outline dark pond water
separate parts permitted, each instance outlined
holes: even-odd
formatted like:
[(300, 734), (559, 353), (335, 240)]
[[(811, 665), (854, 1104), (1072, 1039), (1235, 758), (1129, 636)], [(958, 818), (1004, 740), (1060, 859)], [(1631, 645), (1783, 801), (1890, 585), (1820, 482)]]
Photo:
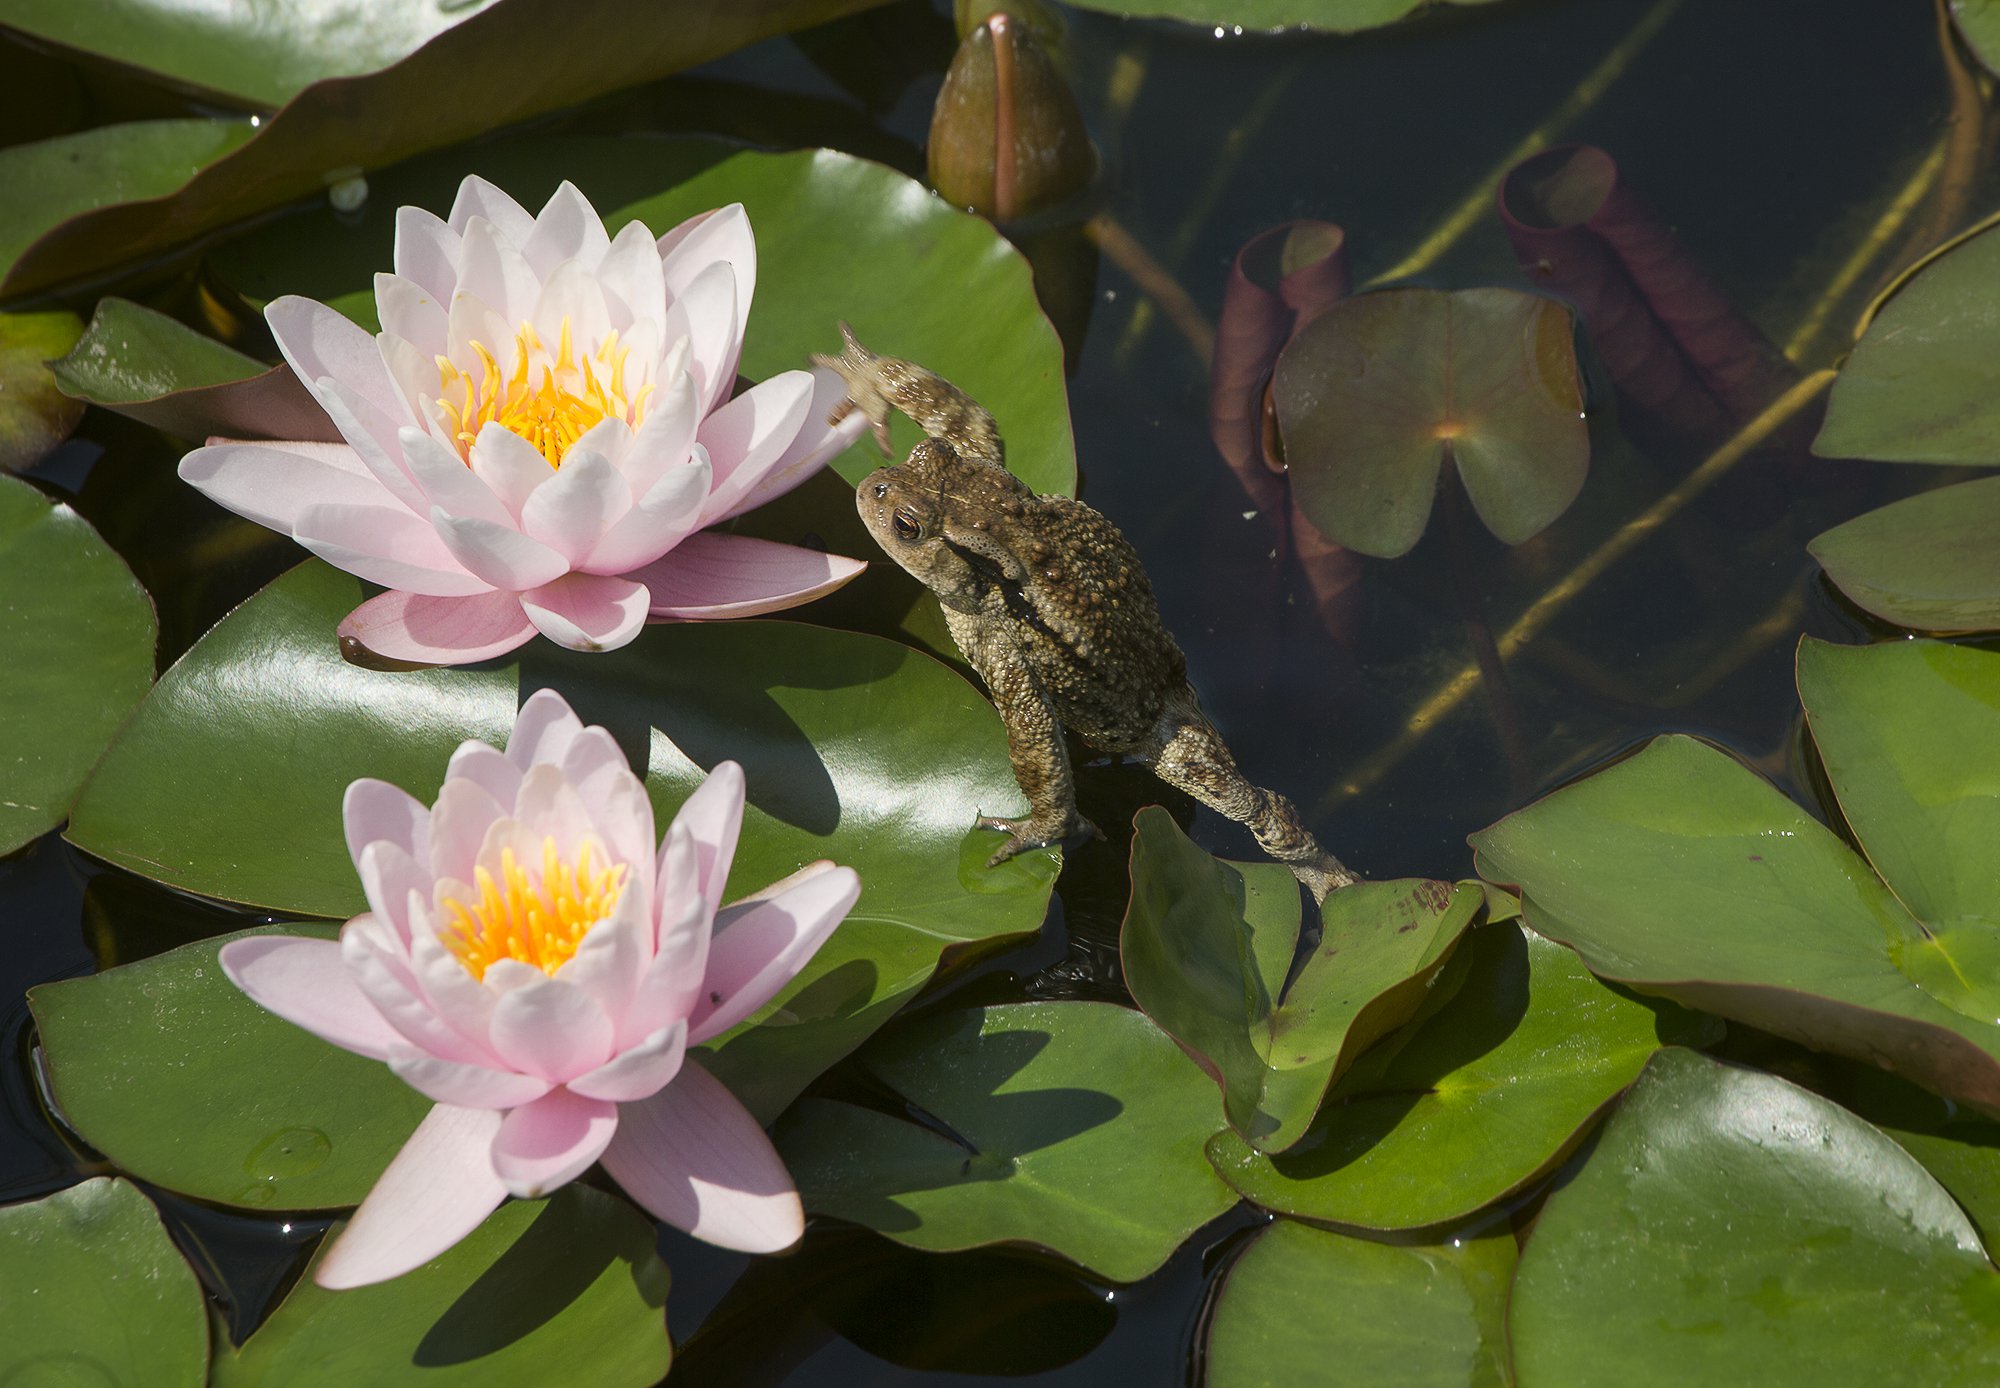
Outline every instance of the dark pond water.
[[(1441, 523), (1402, 560), (1369, 562), (1354, 592), (1348, 645), (1325, 633), (1301, 578), (1284, 568), (1206, 436), (1206, 373), (1189, 344), (1118, 264), (1103, 263), (1077, 309), (1087, 316), (1070, 392), (1085, 497), (1124, 527), (1142, 553), (1204, 697), (1250, 777), (1294, 796), (1328, 845), (1368, 876), (1469, 876), (1464, 835), (1662, 729), (1700, 732), (1787, 784), (1798, 782), (1792, 652), (1800, 632), (1851, 637), (1863, 623), (1826, 590), (1803, 547), (1821, 529), (1941, 475), (1755, 457), (1594, 580), (1567, 593), (1564, 575), (1701, 462), (1704, 448), (1639, 447), (1596, 410), (1592, 472), (1578, 503), (1543, 536), (1510, 552), (1473, 523), (1453, 542)], [(1155, 255), (1212, 318), (1231, 256), (1247, 237), (1293, 216), (1344, 225), (1358, 284), (1400, 264), (1659, 7), (1658, 0), (1511, 0), (1438, 15), (1360, 40), (1270, 39), (1070, 14), (1069, 47), (1076, 88), (1106, 159), (1102, 208)], [(1943, 131), (1947, 99), (1929, 8), (1902, 0), (1682, 0), (1601, 96), (1548, 134), (1601, 145), (1727, 291), (1781, 345), (1821, 313), (1827, 326), (1797, 353), (1807, 369), (1833, 362), (1879, 268), (1823, 304), (1853, 250)], [(1153, 1279), (1115, 1291), (1025, 1254), (922, 1255), (844, 1228), (815, 1228), (795, 1256), (756, 1263), (671, 1236), (676, 1384), (930, 1384), (987, 1374), (1049, 1384), (1188, 1382), (1205, 1294), (1254, 1217), (1239, 1210), (1196, 1237)], [(800, 40), (768, 43), (684, 80), (620, 97), (576, 119), (597, 125), (753, 129), (771, 143), (830, 141), (916, 171), (931, 98), (950, 49), (949, 25), (928, 8), (897, 5)], [(28, 986), (147, 954), (217, 928), (211, 910), (91, 865), (52, 837), (0, 865), (7, 950), (0, 953), (0, 1202), (35, 1197), (92, 1171), (41, 1114), (22, 994)], [(1073, 853), (1043, 939), (946, 987), (985, 995), (1116, 994), (1113, 941), (1124, 902), (1125, 845), (1117, 838)], [(166, 1201), (171, 1221), (241, 1331), (292, 1272), (319, 1226), (282, 1227)], [(1472, 660), (1471, 629), (1502, 633), (1532, 601), (1565, 590), (1553, 620), (1509, 664), (1503, 698), (1478, 690), (1411, 734), (1411, 714)], [(1485, 210), (1418, 278), (1442, 286), (1523, 283), (1498, 221)], [(163, 612), (163, 655), (172, 657), (217, 614), (291, 559), (276, 543), (250, 556), (192, 605)], [(88, 494), (88, 464), (137, 472), (150, 445), (101, 423), (45, 479)], [(1103, 766), (1082, 773), (1084, 809), (1109, 830), (1158, 791), (1150, 778)], [(1173, 806), (1207, 849), (1248, 857), (1243, 833), (1182, 801)], [(97, 517), (146, 578), (142, 519)], [(185, 495), (157, 521), (200, 522)]]

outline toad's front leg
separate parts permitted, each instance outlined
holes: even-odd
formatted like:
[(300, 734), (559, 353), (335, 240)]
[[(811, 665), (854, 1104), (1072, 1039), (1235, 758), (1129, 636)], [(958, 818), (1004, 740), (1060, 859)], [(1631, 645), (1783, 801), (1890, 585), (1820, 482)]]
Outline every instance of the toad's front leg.
[(837, 372), (847, 387), (848, 399), (836, 409), (829, 423), (837, 423), (857, 408), (871, 422), (877, 443), (885, 457), (892, 453), (888, 423), (892, 410), (901, 410), (931, 438), (944, 440), (964, 459), (1001, 465), (1003, 450), (993, 418), (982, 406), (936, 373), (916, 363), (877, 354), (862, 345), (846, 322), (839, 324), (844, 346), (839, 356), (813, 354), (812, 363)]
[[(1080, 837), (1102, 837), (1100, 831), (1077, 811), (1072, 765), (1051, 701), (1019, 653), (1004, 649), (980, 648), (975, 642), (967, 653), (987, 685), (1004, 723), (1014, 777), (1030, 803), (1031, 813), (1023, 818), (981, 817), (978, 827), (998, 829), (1010, 835), (1008, 841), (988, 860), (990, 868), (1031, 849), (1058, 845)], [(962, 650), (969, 644), (960, 637)]]

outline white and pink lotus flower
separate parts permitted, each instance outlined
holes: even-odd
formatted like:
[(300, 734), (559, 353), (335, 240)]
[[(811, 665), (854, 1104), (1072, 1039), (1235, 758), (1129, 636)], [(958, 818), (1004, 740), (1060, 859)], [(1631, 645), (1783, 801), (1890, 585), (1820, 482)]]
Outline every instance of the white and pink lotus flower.
[(414, 206), (398, 209), (392, 273), (376, 276), (379, 336), (315, 301), (290, 295), (271, 302), (265, 315), (284, 357), (328, 414), (345, 443), (213, 440), (183, 458), (179, 474), (221, 505), (291, 536), (325, 561), (391, 590), (361, 604), (341, 624), (339, 633), (383, 657), (427, 664), (460, 664), (504, 654), (540, 633), (572, 649), (605, 650), (629, 643), (645, 621), (743, 616), (795, 606), (847, 582), (863, 564), (810, 550), (706, 529), (793, 488), (853, 439), (864, 421), (827, 424), (845, 389), (831, 371), (784, 371), (731, 398), (756, 275), (755, 239), (740, 204), (698, 216), (658, 238), (636, 220), (611, 237), (588, 200), (567, 181), (533, 217), (492, 183), (466, 177), (446, 221)]
[(801, 1204), (788, 1172), (754, 1117), (685, 1051), (744, 1021), (798, 973), (856, 901), (860, 883), (852, 870), (822, 860), (726, 908), (719, 903), (736, 847), (745, 794), (741, 768), (724, 761), (684, 803), (656, 850), (648, 795), (605, 728), (583, 725), (559, 694), (543, 689), (523, 703), (504, 753), (475, 740), (459, 746), (433, 806), (377, 779), (354, 781), (344, 802), (347, 840), (372, 909), (345, 924), (338, 941), (264, 935), (230, 942), (220, 953), (224, 972), (258, 1004), (338, 1046), (383, 1061), (435, 1104), (322, 1261), (315, 1280), (332, 1289), (375, 1283), (422, 1265), (470, 1232), (508, 1196), (539, 1197), (601, 1162), (629, 1195), (657, 1217), (711, 1243), (754, 1252), (788, 1247), (802, 1232)]

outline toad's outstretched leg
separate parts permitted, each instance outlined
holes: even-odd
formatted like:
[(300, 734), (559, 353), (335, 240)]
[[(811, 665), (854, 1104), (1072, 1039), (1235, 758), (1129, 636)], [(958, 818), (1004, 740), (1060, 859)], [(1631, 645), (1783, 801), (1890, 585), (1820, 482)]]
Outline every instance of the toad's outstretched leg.
[(1241, 774), (1221, 737), (1203, 713), (1191, 687), (1185, 687), (1169, 700), (1152, 741), (1132, 754), (1152, 762), (1157, 776), (1209, 807), (1249, 828), (1266, 854), (1287, 866), (1320, 904), (1333, 891), (1361, 880), (1320, 845), (1301, 821), (1293, 804), (1284, 796), (1253, 785)]
[(946, 440), (963, 460), (1003, 464), (1003, 448), (992, 415), (974, 400), (929, 369), (901, 359), (881, 356), (861, 344), (848, 324), (839, 324), (844, 346), (838, 357), (813, 353), (812, 362), (840, 374), (849, 396), (828, 422), (836, 423), (858, 408), (871, 423), (877, 443), (885, 457), (891, 454), (889, 421), (892, 410), (901, 410), (931, 438)]

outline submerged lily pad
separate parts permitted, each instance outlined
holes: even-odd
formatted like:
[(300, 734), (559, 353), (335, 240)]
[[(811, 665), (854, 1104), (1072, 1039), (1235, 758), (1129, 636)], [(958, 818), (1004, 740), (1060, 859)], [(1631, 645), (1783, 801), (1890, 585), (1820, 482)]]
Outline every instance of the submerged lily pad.
[[(175, 162), (120, 152), (125, 165), (146, 171), (147, 183), (115, 196), (97, 179), (92, 197), (53, 209), (10, 180), (8, 206), (42, 228), (31, 236), (0, 234), (0, 263), (10, 263), (0, 294), (20, 294), (154, 256), (224, 225), (323, 192), (344, 179), (608, 92), (700, 65), (750, 43), (860, 8), (862, 0), (710, 0), (668, 22), (645, 0), (574, 6), (555, 0), (493, 0), (482, 11), (438, 34), (404, 59), (371, 73), (313, 83), (252, 131), (246, 122), (232, 123), (243, 147), (218, 160), (221, 149)], [(73, 7), (60, 0), (32, 0), (43, 12), (61, 12), (102, 34), (133, 8), (122, 4), (110, 21), (97, 7)], [(187, 7), (158, 2), (155, 13), (174, 16), (178, 38), (166, 52), (203, 55), (202, 29), (187, 23)], [(242, 0), (235, 13), (296, 20), (302, 8), (279, 0)], [(122, 138), (89, 131), (66, 139), (91, 142)], [(367, 0), (369, 7), (412, 12), (414, 6)]]
[(1812, 447), (1819, 456), (1986, 466), (2000, 465), (2000, 370), (2000, 312), (2000, 229), (1974, 236), (1921, 271), (1885, 304), (1845, 362), (1831, 390), (1824, 424)]
[(144, 1195), (128, 1181), (98, 1177), (34, 1202), (0, 1207), (0, 1382), (24, 1387), (143, 1384), (166, 1388), (198, 1388), (207, 1380), (208, 1328), (203, 1290)]
[(1862, 515), (1816, 537), (1808, 547), (1837, 587), (1858, 606), (1896, 625), (1925, 631), (1964, 632), (2000, 630), (2000, 553), (1993, 540), (2000, 532), (2000, 477), (1923, 492)]
[[(380, 1062), (349, 1053), (263, 1010), (227, 980), (215, 958), (222, 941), (210, 939), (92, 976), (37, 987), (30, 996), (57, 1108), (70, 1127), (122, 1170), (153, 1184), (216, 1203), (256, 1209), (295, 1210), (356, 1205), (432, 1105)], [(280, 933), (331, 937), (330, 926), (293, 925)]]
[(1580, 1170), (1549, 1197), (1522, 1254), (1510, 1303), (1508, 1327), (1521, 1381), (1575, 1384), (1808, 1383), (1834, 1386), (1920, 1381), (1941, 1387), (1992, 1383), (2000, 1371), (2000, 1281), (1969, 1221), (1920, 1165), (1885, 1135), (1836, 1105), (1774, 1077), (1671, 1049), (1657, 1056)]
[(60, 392), (47, 363), (69, 351), (82, 331), (82, 321), (70, 312), (0, 313), (0, 472), (19, 472), (33, 466), (68, 438), (81, 417), (83, 405)]
[(1287, 1388), (1326, 1380), (1329, 1366), (1337, 1365), (1342, 1382), (1396, 1385), (1400, 1388), (1501, 1388), (1510, 1382), (1504, 1324), (1507, 1289), (1516, 1259), (1514, 1237), (1507, 1226), (1434, 1244), (1381, 1244), (1282, 1219), (1259, 1234), (1226, 1274), (1209, 1324), (1203, 1382), (1213, 1388)]
[[(377, 177), (370, 202), (357, 219), (322, 211), (285, 218), (214, 254), (218, 273), (256, 301), (296, 292), (329, 302), (374, 331), (373, 274), (390, 266), (395, 207), (412, 203), (444, 213), (465, 173), (480, 173), (532, 208), (568, 178), (590, 198), (613, 230), (636, 218), (661, 233), (694, 214), (733, 202), (744, 203), (757, 237), (757, 277), (741, 370), (755, 379), (804, 366), (810, 353), (838, 350), (837, 322), (847, 320), (871, 348), (926, 364), (966, 391), (996, 415), (1013, 469), (1040, 492), (1074, 492), (1075, 468), (1060, 343), (1036, 301), (1028, 263), (983, 220), (952, 209), (912, 180), (881, 165), (827, 150), (772, 154), (737, 149), (714, 141), (636, 136), (532, 136), (413, 162)], [(837, 465), (852, 482), (881, 463), (873, 443), (863, 441)], [(906, 452), (922, 435), (899, 415), (895, 442)]]
[(150, 600), (122, 561), (68, 505), (51, 502), (29, 484), (0, 476), (0, 652), (0, 785), (0, 855), (12, 851), (63, 821), (92, 766), (152, 682), (156, 625)]
[(1514, 545), (1536, 534), (1564, 511), (1582, 487), (1590, 457), (1570, 311), (1555, 300), (1508, 289), (1442, 290), (1406, 287), (1359, 295), (1337, 302), (1296, 333), (1278, 360), (1272, 389), (1294, 494), (1307, 518), (1336, 543), (1379, 557), (1397, 557), (1412, 548), (1424, 532), (1445, 463), (1451, 461), (1483, 523), (1503, 542)]
[(556, 1382), (646, 1388), (666, 1374), (671, 1355), (663, 1314), (669, 1272), (656, 1253), (653, 1223), (616, 1196), (572, 1183), (547, 1200), (509, 1202), (433, 1262), (390, 1281), (333, 1293), (302, 1277), (264, 1324), (239, 1348), (225, 1348), (216, 1359), (213, 1388), (251, 1388), (254, 1384), (312, 1388), (414, 1381), (471, 1388), (536, 1388)]
[(1213, 1124), (1209, 1082), (1179, 1057), (1173, 1042), (1137, 1012), (1101, 1002), (1026, 1003), (932, 1014), (898, 1026), (865, 1047), (858, 1062), (911, 1105), (910, 1116), (828, 1099), (807, 1098), (781, 1121), (775, 1136), (809, 1211), (851, 1220), (910, 1246), (943, 1251), (1013, 1241), (1048, 1248), (1114, 1281), (1134, 1281), (1156, 1270), (1189, 1234), (1235, 1202), (1201, 1157), (1201, 1144)]
[(1525, 916), (1536, 929), (1575, 947), (1595, 972), (1814, 1046), (1882, 1064), (1945, 1096), (2000, 1113), (2000, 891), (1991, 844), (2000, 828), (2000, 655), (1926, 641), (1842, 649), (1809, 640), (1800, 649), (1800, 686), (1835, 792), (1869, 859), (1863, 859), (1779, 792), (1722, 753), (1684, 737), (1659, 738), (1639, 755), (1565, 789), (1471, 837), (1485, 875), (1523, 888)]
[(1528, 1185), (1562, 1160), (1662, 1043), (1710, 1044), (1722, 1036), (1717, 1019), (1632, 1001), (1595, 980), (1570, 951), (1508, 923), (1475, 929), (1453, 957), (1419, 1020), (1368, 1054), (1334, 1087), (1302, 1142), (1275, 1156), (1257, 1153), (1232, 1132), (1218, 1133), (1207, 1149), (1220, 1174), (1253, 1202), (1279, 1212), (1361, 1228), (1413, 1229), (1461, 1219)]
[[(1276, 30), (1301, 28), (1340, 33), (1354, 32), (1392, 24), (1439, 0), (1075, 0), (1080, 7), (1118, 15), (1179, 20), (1203, 26), (1230, 26), (1238, 30)], [(1452, 5), (1486, 4), (1493, 0), (1447, 0)]]
[(1300, 933), (1300, 893), (1289, 871), (1277, 864), (1232, 864), (1213, 859), (1185, 836), (1165, 811), (1154, 807), (1137, 816), (1132, 861), (1133, 894), (1121, 932), (1121, 961), (1135, 1001), (1221, 1082), (1230, 1125), (1257, 1149), (1279, 1152), (1300, 1139), (1333, 1080), (1361, 1051), (1415, 1013), (1435, 975), (1483, 900), (1477, 887), (1418, 879), (1359, 884), (1332, 894), (1324, 905), (1324, 939), (1287, 986)]
[(740, 897), (822, 856), (857, 868), (864, 884), (850, 926), (772, 1003), (768, 1014), (787, 1036), (754, 1041), (751, 1028), (718, 1040), (729, 1075), (736, 1043), (758, 1054), (753, 1108), (766, 1118), (882, 1021), (947, 951), (1033, 930), (1041, 923), (1053, 870), (1047, 855), (967, 874), (960, 850), (979, 813), (1019, 802), (997, 715), (963, 679), (924, 655), (879, 638), (774, 621), (654, 626), (623, 651), (585, 656), (538, 644), (510, 661), (477, 668), (387, 674), (344, 663), (331, 635), (339, 618), (364, 596), (360, 582), (313, 560), (277, 581), (211, 631), (168, 673), (107, 756), (70, 827), (71, 839), (89, 852), (184, 890), (290, 912), (345, 917), (365, 904), (340, 829), (341, 794), (354, 778), (379, 776), (428, 801), (441, 783), (450, 751), (467, 736), (501, 743), (526, 692), (552, 685), (590, 722), (605, 724), (645, 774), (662, 824), (713, 764), (731, 758), (745, 765), (750, 799), (728, 893)]
[(112, 410), (186, 439), (203, 440), (213, 435), (338, 441), (332, 423), (286, 364), (271, 367), (158, 312), (120, 298), (106, 297), (100, 301), (87, 331), (52, 368), (55, 380), (68, 396)]

